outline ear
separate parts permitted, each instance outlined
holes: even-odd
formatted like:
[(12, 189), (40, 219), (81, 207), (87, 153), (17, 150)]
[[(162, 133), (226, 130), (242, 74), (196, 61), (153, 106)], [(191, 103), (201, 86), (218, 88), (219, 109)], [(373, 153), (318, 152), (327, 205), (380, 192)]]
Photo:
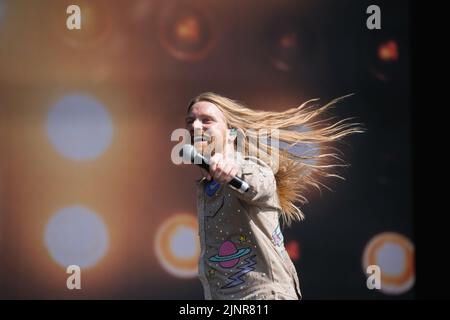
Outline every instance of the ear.
[(230, 128), (229, 130), (228, 128), (229, 135), (228, 133), (229, 139), (228, 137), (229, 142), (233, 142), (236, 139), (237, 135), (237, 129), (235, 128)]

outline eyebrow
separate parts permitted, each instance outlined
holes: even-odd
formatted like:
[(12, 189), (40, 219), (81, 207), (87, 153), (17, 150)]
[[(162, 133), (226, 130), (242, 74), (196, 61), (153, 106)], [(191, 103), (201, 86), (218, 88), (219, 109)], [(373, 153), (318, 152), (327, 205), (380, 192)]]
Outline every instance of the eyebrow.
[[(217, 121), (217, 118), (215, 116), (211, 115), (205, 115), (199, 118), (209, 118), (215, 121)], [(187, 122), (187, 121), (195, 119), (196, 118), (192, 116), (188, 116), (185, 118), (185, 122)]]

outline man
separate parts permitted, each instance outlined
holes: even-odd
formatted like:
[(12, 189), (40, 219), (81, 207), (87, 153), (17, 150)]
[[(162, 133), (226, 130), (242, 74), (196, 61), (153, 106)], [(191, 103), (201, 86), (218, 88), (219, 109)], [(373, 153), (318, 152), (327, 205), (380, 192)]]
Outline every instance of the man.
[[(191, 135), (191, 142), (198, 151), (209, 158), (210, 169), (208, 173), (202, 169), (204, 177), (197, 183), (197, 204), (201, 250), (199, 265), (199, 276), (203, 286), (206, 299), (302, 299), (297, 272), (285, 248), (280, 223), (280, 217), (288, 224), (292, 221), (302, 219), (303, 215), (293, 202), (302, 199), (302, 186), (315, 182), (311, 175), (325, 172), (330, 165), (322, 164), (310, 165), (300, 162), (296, 156), (284, 151), (271, 153), (280, 159), (267, 156), (272, 151), (281, 151), (276, 147), (266, 146), (269, 152), (246, 155), (245, 148), (243, 152), (236, 152), (238, 131), (245, 133), (252, 129), (282, 129), (279, 134), (280, 140), (289, 143), (307, 136), (288, 129), (296, 124), (294, 120), (300, 123), (306, 119), (312, 119), (309, 109), (298, 108), (288, 110), (284, 113), (267, 112), (249, 109), (237, 102), (213, 93), (202, 93), (190, 102), (186, 119), (186, 127)], [(315, 129), (307, 138), (311, 140), (337, 139), (351, 133), (358, 132), (358, 128), (350, 125), (344, 127), (334, 126)], [(248, 183), (250, 187), (249, 191), (242, 193), (228, 184), (236, 175)], [(254, 143), (246, 141), (245, 147), (255, 147)]]

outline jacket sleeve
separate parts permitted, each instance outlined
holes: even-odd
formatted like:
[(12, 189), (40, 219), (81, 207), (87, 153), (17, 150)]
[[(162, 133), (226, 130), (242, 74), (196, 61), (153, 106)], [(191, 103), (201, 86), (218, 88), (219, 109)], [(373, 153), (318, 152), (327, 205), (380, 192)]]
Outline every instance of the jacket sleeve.
[(248, 191), (244, 193), (242, 193), (232, 187), (231, 188), (236, 194), (237, 197), (248, 203), (259, 204), (273, 204), (272, 202), (276, 195), (276, 182), (274, 174), (271, 168), (266, 163), (255, 157), (250, 157), (240, 163), (240, 167), (237, 176), (241, 178), (248, 183), (250, 187)]

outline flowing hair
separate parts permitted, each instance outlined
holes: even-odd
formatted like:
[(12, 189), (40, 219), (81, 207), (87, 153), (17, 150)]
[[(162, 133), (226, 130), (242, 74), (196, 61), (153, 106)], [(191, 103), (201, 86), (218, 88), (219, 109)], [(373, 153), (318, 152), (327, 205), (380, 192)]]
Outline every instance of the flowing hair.
[[(352, 117), (337, 121), (334, 117), (328, 118), (323, 118), (327, 110), (338, 102), (350, 95), (337, 98), (322, 106), (318, 107), (311, 103), (319, 99), (314, 99), (307, 101), (299, 106), (288, 109), (282, 112), (265, 111), (248, 108), (242, 103), (211, 92), (204, 92), (193, 98), (188, 105), (188, 112), (195, 103), (201, 101), (207, 101), (216, 105), (223, 114), (229, 128), (236, 128), (243, 138), (245, 150), (254, 149), (264, 149), (268, 152), (258, 152), (258, 157), (269, 165), (274, 171), (277, 187), (277, 193), (282, 213), (283, 221), (289, 226), (292, 221), (304, 220), (304, 213), (295, 203), (304, 204), (308, 202), (306, 194), (311, 187), (321, 190), (321, 186), (329, 189), (324, 183), (325, 178), (333, 177), (345, 179), (336, 173), (336, 168), (348, 166), (340, 156), (342, 153), (332, 144), (351, 134), (364, 132), (362, 125), (351, 121)], [(259, 140), (254, 139), (254, 134), (262, 131), (269, 132), (269, 142), (271, 134), (276, 134), (279, 144), (263, 143)], [(306, 148), (301, 148), (302, 144)]]

